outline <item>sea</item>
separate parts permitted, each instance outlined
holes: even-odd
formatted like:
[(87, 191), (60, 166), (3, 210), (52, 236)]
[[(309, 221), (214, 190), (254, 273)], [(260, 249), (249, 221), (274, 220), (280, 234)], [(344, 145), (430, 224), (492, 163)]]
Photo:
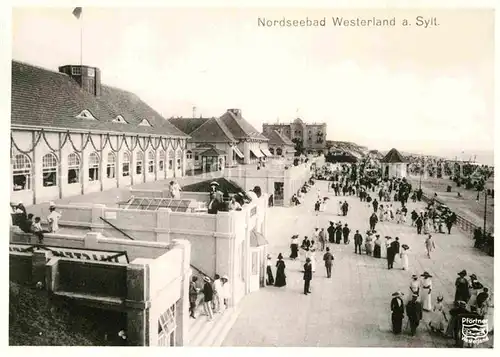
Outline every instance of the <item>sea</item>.
[(466, 150), (462, 151), (458, 150), (444, 150), (437, 152), (433, 152), (417, 153), (424, 155), (430, 155), (444, 158), (452, 160), (456, 159), (460, 161), (469, 161), (476, 162), (482, 165), (494, 166), (494, 151), (484, 150)]

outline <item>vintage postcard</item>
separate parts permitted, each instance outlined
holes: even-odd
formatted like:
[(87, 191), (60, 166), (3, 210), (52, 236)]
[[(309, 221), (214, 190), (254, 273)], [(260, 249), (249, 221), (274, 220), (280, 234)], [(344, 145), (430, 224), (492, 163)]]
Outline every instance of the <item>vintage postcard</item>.
[(9, 286), (9, 346), (302, 347), (494, 348), (494, 106), (495, 10), (490, 7), (449, 8), (275, 6), (130, 6), (112, 7), (59, 3), (57, 7), (12, 6), (8, 79), (10, 124), (4, 181), (10, 185)]

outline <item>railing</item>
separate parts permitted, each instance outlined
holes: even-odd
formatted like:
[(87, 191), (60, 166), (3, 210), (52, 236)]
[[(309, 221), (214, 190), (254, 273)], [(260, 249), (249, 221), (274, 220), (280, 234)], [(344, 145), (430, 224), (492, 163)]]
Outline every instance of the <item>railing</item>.
[(122, 230), (114, 225), (110, 222), (104, 218), (102, 217), (100, 217), (100, 219), (109, 225), (113, 228), (118, 231), (126, 237), (130, 239), (131, 240), (136, 240), (133, 238)]

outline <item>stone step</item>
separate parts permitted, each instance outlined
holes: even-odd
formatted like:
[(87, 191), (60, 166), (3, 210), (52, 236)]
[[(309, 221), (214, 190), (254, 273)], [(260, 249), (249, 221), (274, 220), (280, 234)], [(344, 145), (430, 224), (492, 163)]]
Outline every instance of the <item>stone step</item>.
[(213, 347), (221, 347), (223, 342), (236, 321), (239, 316), (241, 312), (240, 308), (236, 307), (235, 309), (230, 315), (227, 321), (223, 324), (222, 323), (222, 328), (220, 332), (215, 335), (214, 334), (214, 339), (212, 344), (210, 345)]
[[(207, 347), (214, 346), (214, 342), (216, 342), (222, 337), (221, 341), (219, 343), (219, 347), (232, 325), (235, 321), (240, 311), (232, 307), (222, 313), (214, 314), (214, 317), (212, 321), (208, 321), (206, 316), (200, 316), (195, 320), (200, 320), (195, 322), (189, 332), (189, 341), (187, 346), (192, 347)], [(223, 332), (226, 335), (222, 336)]]

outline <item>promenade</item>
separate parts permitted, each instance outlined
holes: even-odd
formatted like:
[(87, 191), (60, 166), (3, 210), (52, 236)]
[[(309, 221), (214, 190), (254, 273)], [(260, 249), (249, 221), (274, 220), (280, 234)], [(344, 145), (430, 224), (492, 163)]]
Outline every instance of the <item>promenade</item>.
[[(373, 208), (367, 203), (361, 203), (357, 197), (337, 197), (327, 191), (327, 182), (317, 181), (315, 187), (306, 195), (304, 204), (292, 208), (275, 207), (271, 209), (267, 238), (274, 265), (279, 252), (285, 257), (287, 286), (283, 288), (267, 287), (246, 297), (241, 304), (242, 312), (224, 341), (223, 346), (344, 347), (444, 347), (451, 346), (453, 342), (430, 334), (426, 325), (432, 315), (426, 311), (415, 337), (404, 334), (395, 337), (391, 331), (389, 306), (392, 293), (399, 290), (403, 292), (406, 301), (411, 274), (421, 274), (427, 270), (433, 277), (432, 299), (434, 304), (438, 294), (442, 294), (447, 302), (452, 302), (454, 295), (454, 283), (459, 271), (466, 269), (469, 274), (475, 273), (481, 282), (493, 292), (493, 258), (473, 248), (473, 242), (454, 227), (451, 235), (433, 234), (436, 247), (431, 259), (427, 258), (424, 245), (425, 236), (416, 234), (416, 229), (409, 222), (405, 225), (388, 222), (379, 223), (376, 230), (383, 236), (399, 237), (401, 244), (409, 244), (409, 271), (402, 271), (397, 260), (393, 270), (387, 270), (387, 259), (378, 259), (365, 255), (355, 254), (352, 236), (357, 228), (364, 236), (368, 226), (368, 217)], [(303, 292), (302, 267), (303, 261), (288, 260), (290, 237), (295, 234), (311, 236), (315, 227), (328, 227), (328, 221), (348, 223), (351, 230), (351, 245), (328, 244), (335, 258), (331, 280), (327, 279), (321, 252), (316, 252), (318, 262), (311, 286), (312, 294), (305, 296)], [(313, 210), (317, 187), (321, 189), (321, 195), (331, 197), (326, 211), (316, 216)], [(347, 217), (337, 217), (338, 198), (349, 202), (349, 212)], [(410, 203), (409, 211), (416, 207), (422, 207), (422, 203)], [(393, 203), (394, 207), (398, 207), (400, 203)]]

